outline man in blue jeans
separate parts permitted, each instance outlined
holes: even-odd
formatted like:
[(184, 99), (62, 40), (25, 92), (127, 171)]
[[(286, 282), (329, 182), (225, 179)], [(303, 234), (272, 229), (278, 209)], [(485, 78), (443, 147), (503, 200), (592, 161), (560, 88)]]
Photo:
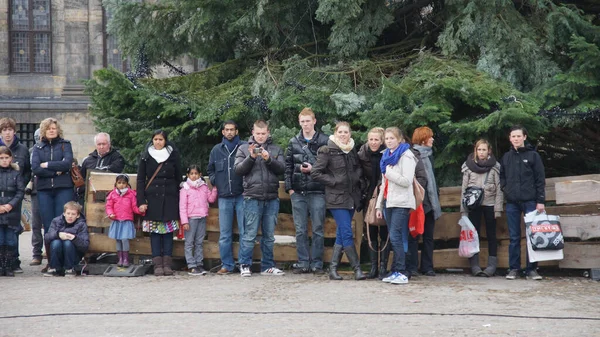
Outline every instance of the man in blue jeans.
[(219, 246), (219, 250), (222, 263), (222, 268), (216, 273), (219, 275), (224, 275), (232, 273), (235, 267), (234, 263), (232, 245), (234, 214), (236, 217), (240, 241), (243, 236), (244, 231), (243, 190), (243, 183), (242, 176), (235, 173), (234, 165), (236, 153), (240, 145), (247, 143), (239, 139), (238, 132), (238, 126), (234, 121), (230, 120), (223, 124), (222, 132), (223, 138), (222, 142), (214, 146), (210, 154), (208, 166), (208, 174), (212, 185), (217, 187), (218, 193), (219, 223), (220, 229)]
[[(545, 208), (545, 175), (544, 166), (540, 156), (531, 145), (525, 143), (527, 136), (527, 131), (524, 126), (516, 125), (511, 128), (509, 137), (511, 144), (511, 149), (503, 155), (501, 163), (500, 184), (507, 201), (506, 212), (510, 240), (509, 249), (509, 272), (505, 278), (512, 280), (517, 278), (520, 269), (521, 251), (521, 220), (525, 214), (533, 211), (544, 212)], [(529, 262), (529, 255), (527, 258), (526, 275), (528, 279), (541, 280), (542, 278), (537, 271), (537, 263)]]
[(235, 171), (238, 175), (243, 176), (244, 195), (244, 234), (241, 241), (239, 257), (241, 277), (251, 277), (252, 254), (260, 224), (262, 232), (260, 244), (262, 254), (261, 265), (261, 275), (270, 276), (282, 276), (284, 272), (275, 267), (273, 256), (274, 238), (274, 230), (277, 223), (279, 208), (278, 192), (279, 188), (279, 176), (285, 172), (285, 164), (281, 148), (273, 143), (271, 139), (267, 122), (259, 120), (253, 124), (252, 136), (247, 144), (241, 145), (237, 151), (235, 163)]
[[(312, 167), (315, 163), (318, 150), (321, 146), (327, 145), (329, 139), (328, 136), (315, 130), (316, 118), (311, 108), (304, 108), (298, 116), (300, 125), (302, 129), (299, 134), (290, 139), (285, 159), (285, 187), (291, 198), (293, 218), (296, 232), (296, 244), (298, 260), (292, 267), (295, 274), (299, 274), (312, 272), (316, 274), (323, 274), (324, 231), (323, 227), (326, 213), (325, 186), (321, 183), (314, 181), (310, 175)], [(308, 221), (309, 213), (312, 227), (312, 248), (309, 255)]]

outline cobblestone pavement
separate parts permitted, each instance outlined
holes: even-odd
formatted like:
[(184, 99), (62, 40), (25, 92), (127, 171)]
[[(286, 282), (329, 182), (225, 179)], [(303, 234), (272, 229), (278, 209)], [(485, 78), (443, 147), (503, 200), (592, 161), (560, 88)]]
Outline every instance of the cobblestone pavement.
[(189, 276), (183, 272), (171, 277), (108, 278), (100, 276), (56, 277), (41, 277), (40, 267), (30, 267), (30, 233), (23, 233), (21, 240), (24, 273), (12, 278), (0, 278), (0, 336), (288, 336), (554, 336), (600, 336), (600, 282), (574, 277), (553, 277), (540, 281), (517, 280), (509, 281), (501, 277), (486, 279), (454, 274), (415, 278), (407, 285), (391, 285), (376, 281), (353, 281), (348, 273), (343, 281), (331, 281), (324, 276), (286, 274), (282, 277), (254, 276), (242, 279), (238, 274), (226, 275)]

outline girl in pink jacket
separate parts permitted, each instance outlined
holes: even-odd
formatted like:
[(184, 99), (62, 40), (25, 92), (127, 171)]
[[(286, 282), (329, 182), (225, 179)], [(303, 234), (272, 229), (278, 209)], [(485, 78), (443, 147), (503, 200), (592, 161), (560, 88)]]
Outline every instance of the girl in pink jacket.
[(134, 217), (134, 213), (142, 215), (137, 205), (136, 196), (136, 191), (132, 189), (129, 183), (129, 177), (125, 174), (121, 174), (116, 177), (115, 189), (108, 194), (105, 206), (108, 217), (113, 220), (110, 226), (108, 236), (116, 240), (117, 251), (119, 259), (118, 267), (129, 267), (129, 240), (135, 238)]
[(201, 171), (197, 165), (192, 165), (187, 168), (187, 180), (180, 191), (180, 199), (179, 204), (180, 218), (185, 234), (185, 255), (188, 268), (188, 274), (194, 276), (207, 274), (203, 267), (203, 242), (206, 232), (206, 217), (208, 216), (209, 204), (215, 202), (217, 197), (217, 190), (215, 186), (211, 191), (205, 182), (201, 177)]

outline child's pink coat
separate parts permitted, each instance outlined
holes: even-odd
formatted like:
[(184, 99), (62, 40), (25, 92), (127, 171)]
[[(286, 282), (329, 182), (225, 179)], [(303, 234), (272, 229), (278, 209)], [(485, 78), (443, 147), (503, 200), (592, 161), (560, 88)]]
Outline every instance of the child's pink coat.
[(180, 215), (180, 220), (182, 224), (188, 224), (190, 217), (204, 217), (208, 216), (209, 204), (215, 202), (217, 198), (217, 190), (215, 186), (210, 192), (208, 186), (203, 180), (198, 188), (189, 185), (187, 181), (185, 181), (180, 191), (180, 199), (179, 203)]
[(129, 189), (124, 195), (120, 195), (119, 191), (115, 188), (114, 190), (110, 192), (107, 198), (105, 206), (107, 215), (115, 214), (115, 220), (124, 221), (128, 220), (133, 221), (134, 219), (134, 214), (144, 215), (140, 211), (137, 205), (136, 194), (135, 190)]

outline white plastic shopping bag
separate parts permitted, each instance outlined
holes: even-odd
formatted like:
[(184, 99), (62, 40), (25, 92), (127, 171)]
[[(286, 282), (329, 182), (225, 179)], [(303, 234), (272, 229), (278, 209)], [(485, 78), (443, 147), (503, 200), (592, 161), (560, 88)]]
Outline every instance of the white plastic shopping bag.
[(480, 252), (479, 243), (479, 239), (478, 234), (474, 226), (471, 222), (467, 216), (462, 216), (458, 223), (461, 227), (460, 239), (459, 248), (458, 252), (460, 257), (469, 258), (476, 254)]
[(557, 222), (561, 219), (557, 216), (547, 215), (544, 213), (539, 213), (535, 210), (528, 213), (524, 216), (524, 221), (526, 225), (526, 239), (528, 255), (530, 262), (534, 262), (556, 260), (562, 260), (564, 257), (563, 249), (555, 250), (534, 250), (532, 246), (532, 241), (530, 238), (531, 232), (530, 225), (536, 222), (536, 218), (540, 218), (542, 221), (546, 219), (547, 221), (551, 220)]

